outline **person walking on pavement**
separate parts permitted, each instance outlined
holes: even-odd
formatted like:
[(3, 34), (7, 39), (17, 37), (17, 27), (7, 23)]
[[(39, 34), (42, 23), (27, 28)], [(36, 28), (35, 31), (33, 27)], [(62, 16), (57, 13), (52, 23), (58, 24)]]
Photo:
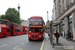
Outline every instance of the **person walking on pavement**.
[(71, 40), (71, 32), (68, 31), (68, 40)]
[(68, 39), (68, 29), (66, 32), (66, 39)]
[(71, 39), (71, 31), (70, 33), (67, 29), (66, 35), (66, 39), (69, 40)]
[(73, 40), (73, 31), (71, 35), (71, 40)]
[(56, 42), (58, 45), (59, 34), (56, 30), (56, 33), (54, 34), (56, 38)]
[(64, 29), (62, 32), (63, 39), (65, 35)]

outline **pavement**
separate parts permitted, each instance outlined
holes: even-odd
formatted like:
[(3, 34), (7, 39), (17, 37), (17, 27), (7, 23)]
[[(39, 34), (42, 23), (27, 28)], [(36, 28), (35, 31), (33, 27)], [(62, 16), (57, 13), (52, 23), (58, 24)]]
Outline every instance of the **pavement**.
[(62, 37), (60, 37), (59, 42), (60, 43), (56, 44), (56, 40), (55, 37), (53, 37), (55, 40), (53, 40), (54, 44), (54, 48), (52, 48), (52, 46), (50, 42), (50, 39), (46, 33), (46, 35), (45, 40), (43, 48), (43, 50), (75, 50), (75, 41), (69, 41)]

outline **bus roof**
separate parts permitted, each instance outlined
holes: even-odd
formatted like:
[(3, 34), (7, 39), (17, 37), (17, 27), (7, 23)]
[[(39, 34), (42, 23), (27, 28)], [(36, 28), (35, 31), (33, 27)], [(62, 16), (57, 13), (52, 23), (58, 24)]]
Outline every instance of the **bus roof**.
[(21, 24), (11, 22), (11, 24), (14, 24), (22, 26), (23, 25), (19, 25)]
[(8, 21), (9, 23), (9, 20), (1, 19), (0, 20), (4, 21)]
[(43, 18), (40, 16), (31, 16), (33, 17), (29, 17), (32, 18)]

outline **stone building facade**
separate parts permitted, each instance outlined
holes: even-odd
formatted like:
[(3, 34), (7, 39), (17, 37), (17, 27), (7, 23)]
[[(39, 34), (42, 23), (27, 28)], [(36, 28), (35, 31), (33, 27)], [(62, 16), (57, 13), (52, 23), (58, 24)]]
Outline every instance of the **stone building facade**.
[(58, 30), (60, 34), (64, 29), (65, 32), (65, 34), (68, 29), (72, 34), (73, 32), (73, 38), (75, 41), (75, 0), (54, 0), (53, 3), (54, 1), (54, 6), (52, 11), (53, 13), (52, 18), (53, 16), (53, 20), (62, 20), (62, 22), (58, 25), (56, 27), (57, 29), (55, 30)]
[(23, 20), (21, 24), (21, 25), (29, 27), (29, 21), (27, 20)]

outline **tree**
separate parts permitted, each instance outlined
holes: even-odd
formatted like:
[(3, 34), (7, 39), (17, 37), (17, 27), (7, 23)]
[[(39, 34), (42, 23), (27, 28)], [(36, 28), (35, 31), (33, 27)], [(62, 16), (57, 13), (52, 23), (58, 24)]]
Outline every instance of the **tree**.
[(5, 19), (5, 15), (1, 15), (0, 18), (1, 19)]
[(0, 14), (0, 18), (1, 20), (1, 16)]
[(21, 24), (22, 20), (21, 22), (20, 13), (14, 8), (8, 8), (6, 12), (5, 13), (5, 19), (10, 20), (8, 21), (16, 23)]

